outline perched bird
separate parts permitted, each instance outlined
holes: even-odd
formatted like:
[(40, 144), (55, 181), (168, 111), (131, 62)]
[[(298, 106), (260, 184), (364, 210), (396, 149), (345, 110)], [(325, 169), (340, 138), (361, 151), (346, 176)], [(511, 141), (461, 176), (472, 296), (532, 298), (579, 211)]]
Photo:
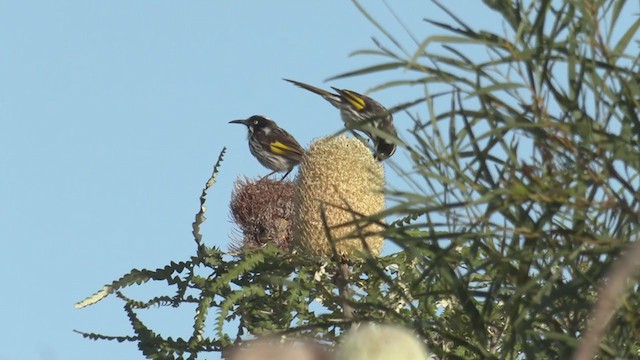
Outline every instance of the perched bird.
[(267, 177), (277, 172), (287, 171), (282, 178), (282, 181), (302, 159), (305, 150), (301, 146), (290, 134), (280, 127), (273, 121), (266, 117), (258, 115), (254, 115), (247, 119), (230, 121), (229, 123), (242, 124), (247, 126), (248, 130), (248, 140), (250, 151), (262, 165), (273, 171), (263, 178)]
[(391, 113), (379, 103), (369, 97), (350, 90), (340, 89), (333, 87), (334, 93), (300, 82), (287, 79), (283, 79), (297, 86), (317, 94), (321, 96), (335, 107), (339, 109), (341, 116), (346, 128), (353, 130), (359, 130), (364, 132), (374, 142), (375, 154), (376, 159), (382, 161), (392, 156), (396, 149), (396, 145), (366, 131), (358, 128), (358, 124), (368, 123), (377, 128), (393, 136), (397, 136), (396, 130), (393, 124), (393, 117)]

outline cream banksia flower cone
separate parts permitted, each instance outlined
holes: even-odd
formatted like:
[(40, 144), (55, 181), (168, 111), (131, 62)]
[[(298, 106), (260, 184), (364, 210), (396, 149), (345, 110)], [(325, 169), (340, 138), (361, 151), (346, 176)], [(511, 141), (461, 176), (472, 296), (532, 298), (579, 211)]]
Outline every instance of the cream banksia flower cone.
[(299, 167), (299, 173), (296, 179), (297, 185), (293, 200), (294, 205), (293, 218), (293, 245), (302, 251), (316, 256), (331, 257), (333, 253), (322, 218), (322, 211), (324, 210), (326, 221), (337, 250), (340, 255), (348, 258), (360, 251), (364, 251), (361, 240), (362, 236), (374, 256), (380, 253), (384, 240), (380, 233), (383, 229), (383, 225), (364, 220), (356, 224), (352, 222), (383, 211), (385, 207), (384, 195), (382, 191), (384, 184), (384, 173), (382, 164), (375, 160), (370, 150), (358, 139), (339, 136), (317, 139), (308, 149)]

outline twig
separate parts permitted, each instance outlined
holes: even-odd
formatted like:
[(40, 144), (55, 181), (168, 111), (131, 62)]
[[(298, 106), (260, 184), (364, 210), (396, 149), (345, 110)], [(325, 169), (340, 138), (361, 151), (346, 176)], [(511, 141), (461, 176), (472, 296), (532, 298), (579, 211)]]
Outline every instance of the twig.
[(636, 275), (640, 267), (640, 240), (636, 240), (627, 252), (623, 253), (621, 257), (615, 262), (609, 272), (596, 304), (592, 312), (592, 316), (586, 327), (586, 332), (582, 340), (572, 358), (574, 360), (589, 360), (594, 358), (596, 354), (603, 336), (605, 332), (608, 328), (611, 320), (619, 306), (623, 297), (629, 286), (629, 280)]
[(334, 239), (332, 237), (328, 223), (324, 206), (321, 203), (321, 217), (326, 235), (332, 249), (334, 260), (338, 266), (338, 270), (336, 276), (336, 285), (339, 291), (339, 296), (342, 304), (341, 305), (343, 309), (344, 318), (349, 322), (354, 319), (354, 310), (350, 303), (352, 300), (351, 293), (349, 289), (349, 271), (348, 260), (341, 257), (337, 250)]

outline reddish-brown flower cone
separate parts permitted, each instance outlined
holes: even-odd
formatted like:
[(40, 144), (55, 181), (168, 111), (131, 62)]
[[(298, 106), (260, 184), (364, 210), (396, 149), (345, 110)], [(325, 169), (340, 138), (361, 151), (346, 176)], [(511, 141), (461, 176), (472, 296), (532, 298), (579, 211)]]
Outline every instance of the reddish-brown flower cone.
[(238, 179), (235, 184), (235, 188), (232, 194), (230, 206), (233, 219), (243, 234), (242, 240), (231, 246), (232, 250), (259, 248), (267, 244), (274, 244), (281, 248), (289, 248), (292, 239), (291, 222), (293, 210), (292, 198), (294, 191), (294, 184), (290, 181), (282, 181), (265, 179), (258, 181), (246, 179)]

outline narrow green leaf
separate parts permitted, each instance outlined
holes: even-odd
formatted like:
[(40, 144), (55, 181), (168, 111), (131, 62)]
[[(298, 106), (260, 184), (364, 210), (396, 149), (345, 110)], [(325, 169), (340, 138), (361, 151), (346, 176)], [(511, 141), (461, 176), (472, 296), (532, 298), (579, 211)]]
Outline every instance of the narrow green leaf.
[(640, 27), (640, 19), (636, 19), (636, 20), (629, 28), (620, 39), (613, 50), (613, 53), (619, 56), (624, 53), (628, 45), (635, 37), (637, 32)]

